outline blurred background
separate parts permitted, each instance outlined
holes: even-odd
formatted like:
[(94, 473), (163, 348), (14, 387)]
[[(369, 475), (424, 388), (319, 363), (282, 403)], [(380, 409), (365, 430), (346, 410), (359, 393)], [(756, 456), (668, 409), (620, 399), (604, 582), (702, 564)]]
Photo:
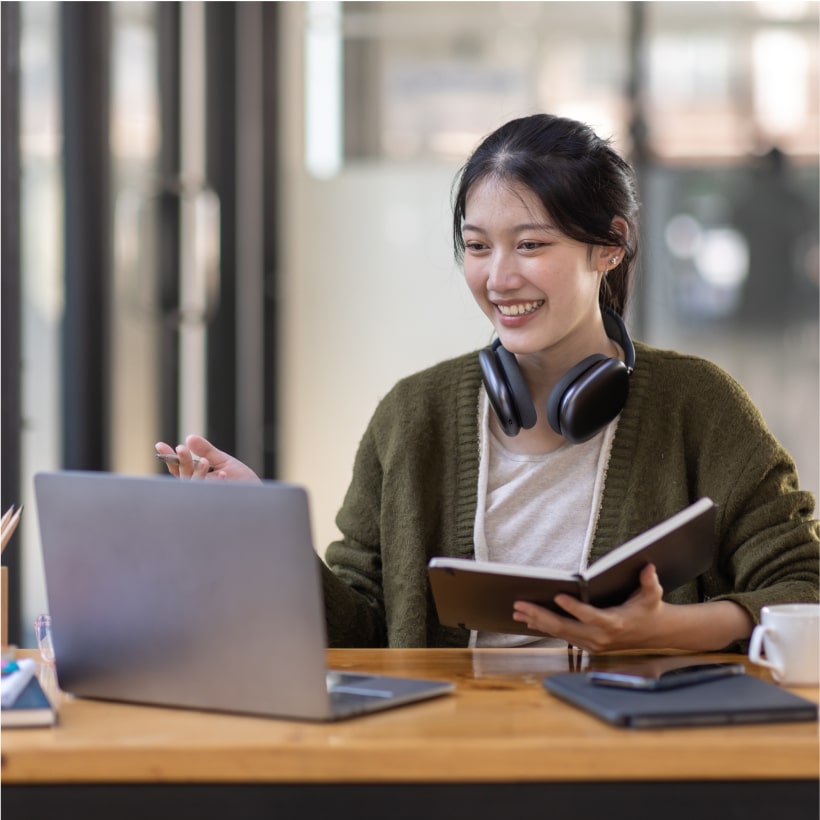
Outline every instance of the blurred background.
[(709, 357), (733, 374), (753, 396), (772, 430), (797, 460), (803, 487), (820, 491), (818, 320), (818, 2), (222, 2), (2, 3), (2, 507), (26, 505), (21, 526), (2, 558), (10, 573), (10, 641), (34, 646), (33, 620), (47, 606), (32, 480), (36, 471), (68, 468), (156, 474), (153, 445), (199, 431), (267, 477), (300, 482), (310, 491), (315, 543), (320, 554), (336, 534), (334, 519), (349, 480), (356, 446), (380, 397), (403, 375), (490, 342), (490, 327), (468, 294), (450, 247), (450, 192), (457, 169), (482, 137), (510, 118), (544, 110), (585, 120), (630, 158), (639, 176), (643, 209), (643, 257), (628, 322), (636, 339)]

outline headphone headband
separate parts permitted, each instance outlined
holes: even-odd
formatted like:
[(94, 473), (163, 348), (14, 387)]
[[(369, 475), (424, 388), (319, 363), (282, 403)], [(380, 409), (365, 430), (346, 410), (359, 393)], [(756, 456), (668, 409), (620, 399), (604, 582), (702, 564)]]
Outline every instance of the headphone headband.
[[(624, 361), (599, 354), (592, 355), (577, 364), (561, 377), (551, 391), (547, 404), (547, 418), (552, 428), (571, 443), (581, 443), (591, 438), (616, 417), (622, 410), (627, 398), (629, 377), (635, 366), (635, 349), (622, 317), (607, 306), (603, 312), (604, 327), (609, 338), (619, 343), (624, 352)], [(537, 422), (537, 414), (524, 378), (514, 356), (502, 346), (499, 338), (478, 354), (484, 384), (492, 407), (505, 434), (512, 437), (518, 434), (521, 429), (530, 429)]]
[(624, 362), (630, 375), (634, 369), (636, 356), (634, 346), (623, 319), (615, 310), (608, 306), (604, 308), (602, 316), (605, 329), (609, 338), (619, 343), (624, 352), (625, 357)]

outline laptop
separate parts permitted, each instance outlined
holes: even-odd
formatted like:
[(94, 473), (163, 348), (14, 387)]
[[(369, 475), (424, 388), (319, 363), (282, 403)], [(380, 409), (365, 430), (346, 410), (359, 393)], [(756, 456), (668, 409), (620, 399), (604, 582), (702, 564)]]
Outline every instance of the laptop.
[(284, 482), (207, 482), (95, 472), (65, 471), (36, 474), (34, 482), (58, 682), (63, 691), (82, 697), (205, 710), (326, 722), (444, 695), (455, 688), (451, 682), (356, 673), (326, 669), (326, 631), (319, 558), (312, 545), (307, 492), (302, 487)]

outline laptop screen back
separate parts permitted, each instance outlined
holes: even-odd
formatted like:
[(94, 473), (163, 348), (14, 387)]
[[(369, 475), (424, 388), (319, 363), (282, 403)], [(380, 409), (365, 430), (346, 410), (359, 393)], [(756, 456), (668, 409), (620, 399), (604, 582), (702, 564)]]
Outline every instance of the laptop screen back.
[(325, 629), (318, 561), (311, 540), (307, 497), (303, 488), (279, 482), (254, 483), (181, 481), (165, 477), (142, 477), (68, 471), (38, 474), (34, 479), (59, 685), (65, 691), (84, 696), (184, 707), (313, 718), (325, 717), (330, 707), (326, 688)]

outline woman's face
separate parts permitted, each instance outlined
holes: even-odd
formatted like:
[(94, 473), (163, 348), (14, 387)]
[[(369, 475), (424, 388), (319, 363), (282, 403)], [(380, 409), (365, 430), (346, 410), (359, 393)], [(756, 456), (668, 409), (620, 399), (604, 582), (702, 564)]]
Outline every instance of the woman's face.
[(492, 323), (504, 347), (514, 354), (537, 354), (549, 351), (559, 364), (565, 357), (570, 366), (599, 345), (602, 325), (598, 299), (600, 281), (613, 250), (581, 243), (566, 236), (555, 228), (540, 202), (528, 188), (489, 178), (476, 184), (466, 198), (463, 231), (465, 249), (463, 266), (466, 280), (476, 301)]

